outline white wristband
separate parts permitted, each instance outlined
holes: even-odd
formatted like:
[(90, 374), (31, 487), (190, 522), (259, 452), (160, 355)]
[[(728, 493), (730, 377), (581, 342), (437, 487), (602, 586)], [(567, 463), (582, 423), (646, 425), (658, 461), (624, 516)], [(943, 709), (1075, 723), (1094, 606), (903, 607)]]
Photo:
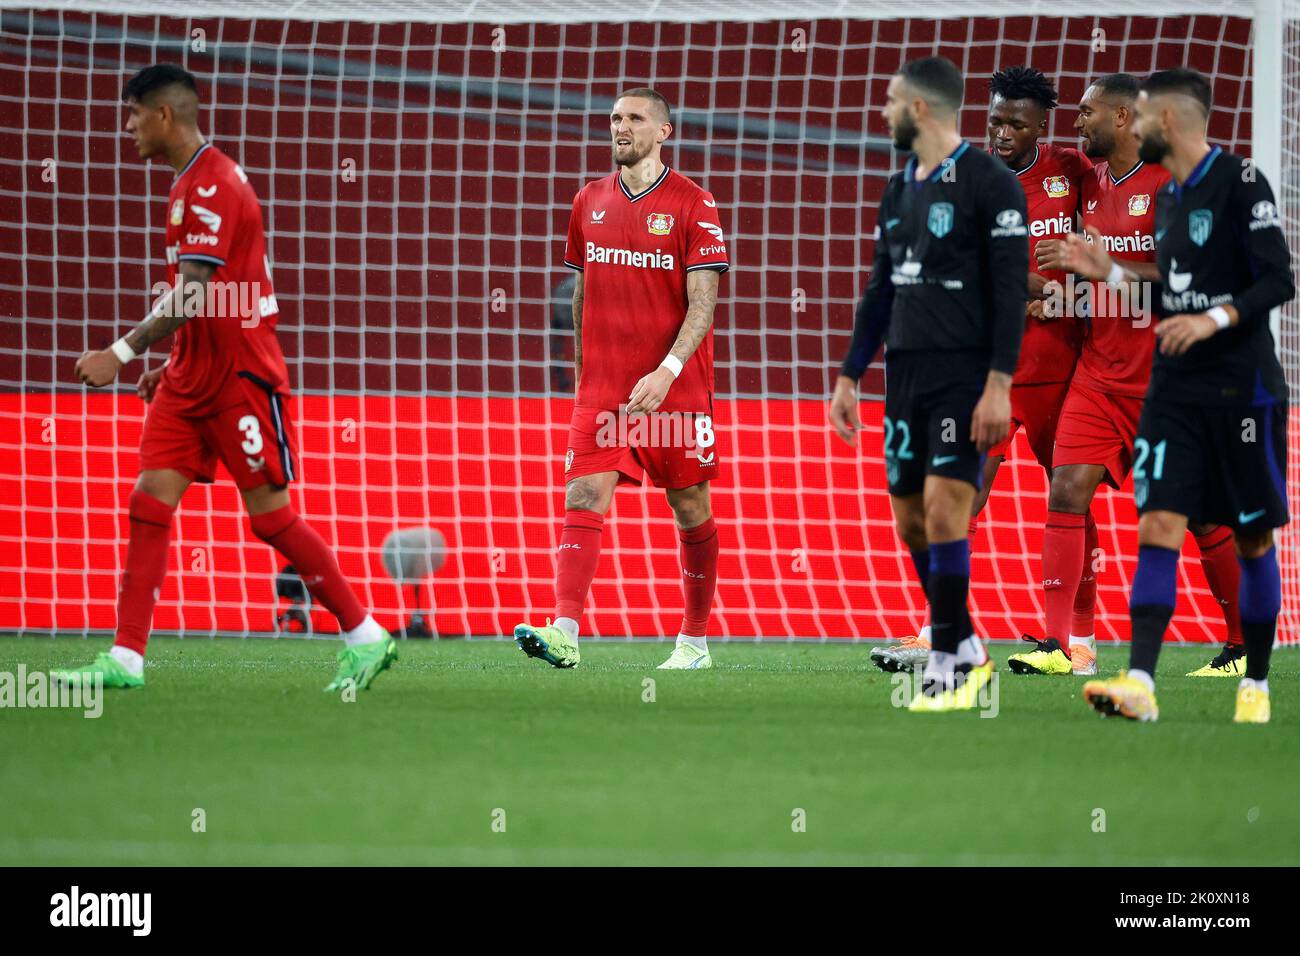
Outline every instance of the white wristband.
[(661, 363), (661, 368), (667, 368), (672, 374), (675, 380), (681, 374), (683, 367), (683, 363), (676, 356), (669, 354)]
[(1115, 285), (1124, 281), (1127, 274), (1125, 269), (1117, 263), (1113, 263), (1105, 281), (1109, 285)]
[(1216, 306), (1208, 310), (1207, 314), (1213, 319), (1218, 329), (1221, 330), (1227, 328), (1231, 325), (1230, 317), (1225, 308), (1221, 306)]
[(125, 337), (113, 343), (109, 348), (123, 365), (128, 364), (138, 356), (125, 340)]

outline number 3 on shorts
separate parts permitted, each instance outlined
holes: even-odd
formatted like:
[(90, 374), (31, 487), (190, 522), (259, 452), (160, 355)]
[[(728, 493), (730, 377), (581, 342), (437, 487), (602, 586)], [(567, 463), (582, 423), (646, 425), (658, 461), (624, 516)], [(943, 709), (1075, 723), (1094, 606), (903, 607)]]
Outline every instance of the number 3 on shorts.
[(258, 454), (262, 449), (264, 444), (260, 431), (260, 425), (256, 416), (247, 415), (240, 418), (237, 424), (238, 429), (246, 436), (241, 445), (242, 450), (249, 456)]

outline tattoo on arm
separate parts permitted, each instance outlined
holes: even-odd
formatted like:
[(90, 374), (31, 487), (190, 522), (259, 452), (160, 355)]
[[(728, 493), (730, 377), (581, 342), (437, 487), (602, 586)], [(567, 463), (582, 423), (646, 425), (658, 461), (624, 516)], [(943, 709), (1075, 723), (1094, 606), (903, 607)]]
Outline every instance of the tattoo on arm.
[(572, 301), (572, 318), (575, 335), (575, 384), (581, 378), (582, 364), (582, 318), (584, 295), (584, 275), (577, 272)]
[(206, 286), (216, 268), (208, 263), (186, 260), (179, 264), (179, 282), (162, 297), (147, 317), (126, 336), (127, 343), (137, 355), (145, 353), (152, 344), (165, 338), (183, 325), (192, 317), (202, 312), (206, 297)]
[(712, 324), (718, 293), (720, 274), (712, 270), (698, 270), (687, 274), (687, 285), (688, 307), (679, 334), (670, 353), (685, 364), (706, 336)]

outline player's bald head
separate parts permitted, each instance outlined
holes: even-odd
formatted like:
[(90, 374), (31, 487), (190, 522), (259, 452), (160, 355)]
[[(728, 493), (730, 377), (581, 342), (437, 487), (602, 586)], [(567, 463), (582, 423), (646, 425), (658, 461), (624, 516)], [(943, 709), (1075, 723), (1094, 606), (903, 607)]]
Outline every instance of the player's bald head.
[(199, 100), (195, 77), (182, 67), (172, 64), (157, 64), (141, 70), (129, 79), (124, 88), (122, 96), (124, 102), (135, 101), (152, 109), (167, 105), (176, 123), (187, 126), (197, 126)]
[(964, 95), (964, 79), (960, 71), (951, 61), (943, 57), (927, 57), (908, 62), (897, 72), (904, 85), (909, 99), (915, 98), (924, 101), (936, 118), (946, 118), (954, 116), (960, 110)]
[(1181, 128), (1191, 130), (1205, 130), (1213, 107), (1213, 92), (1209, 81), (1197, 71), (1183, 68), (1155, 72), (1141, 84), (1141, 90), (1154, 111), (1169, 110)]

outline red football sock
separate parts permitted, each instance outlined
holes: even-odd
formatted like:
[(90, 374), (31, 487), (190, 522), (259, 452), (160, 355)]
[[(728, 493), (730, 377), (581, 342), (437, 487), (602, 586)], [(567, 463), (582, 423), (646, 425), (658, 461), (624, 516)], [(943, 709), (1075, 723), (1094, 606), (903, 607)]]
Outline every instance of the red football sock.
[(604, 519), (603, 515), (585, 509), (569, 509), (565, 514), (557, 561), (556, 592), (556, 618), (566, 617), (579, 621), (599, 560)]
[(174, 508), (154, 497), (135, 489), (129, 497), (130, 526), (126, 565), (120, 584), (115, 643), (143, 655), (147, 644), (155, 602), (166, 575), (171, 531)]
[(1201, 553), (1202, 566), (1211, 592), (1222, 609), (1227, 629), (1227, 645), (1232, 646), (1242, 645), (1243, 639), (1238, 605), (1240, 574), (1240, 566), (1237, 560), (1232, 531), (1227, 526), (1217, 526), (1212, 531), (1195, 537)]
[(296, 513), (290, 504), (279, 509), (250, 517), (253, 532), (287, 558), (314, 598), (332, 612), (345, 632), (353, 630), (365, 620), (366, 612), (343, 575), (332, 550), (313, 528)]
[(1071, 621), (1071, 634), (1082, 637), (1093, 635), (1095, 631), (1095, 617), (1097, 586), (1097, 572), (1093, 569), (1099, 542), (1097, 526), (1090, 511), (1085, 516), (1083, 562), (1081, 579), (1075, 596)]
[(1068, 630), (1076, 594), (1083, 570), (1085, 531), (1085, 515), (1049, 511), (1044, 535), (1042, 564), (1045, 607), (1046, 611), (1045, 638), (1056, 638), (1068, 656)]
[(678, 529), (685, 609), (680, 635), (690, 637), (705, 637), (716, 587), (719, 545), (715, 520), (711, 517), (699, 525), (689, 529)]

